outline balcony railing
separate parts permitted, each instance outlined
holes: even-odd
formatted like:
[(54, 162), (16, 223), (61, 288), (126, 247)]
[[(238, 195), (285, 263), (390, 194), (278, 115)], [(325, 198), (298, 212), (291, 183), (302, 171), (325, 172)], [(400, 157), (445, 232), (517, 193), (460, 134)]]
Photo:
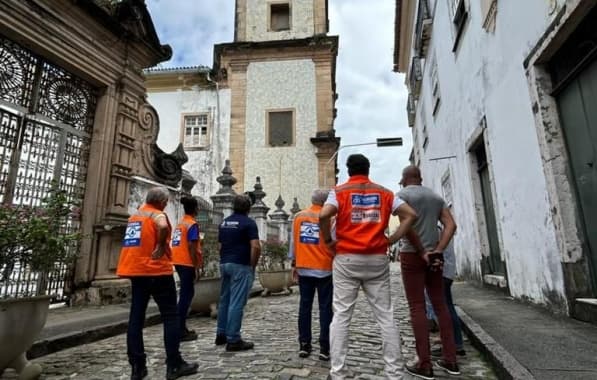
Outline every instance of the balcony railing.
[(417, 100), (419, 96), (421, 88), (422, 76), (421, 57), (413, 57), (411, 62), (411, 66), (409, 72), (409, 87), (411, 95)]
[(432, 27), (433, 21), (429, 5), (429, 0), (419, 0), (415, 33), (415, 50), (418, 55), (422, 57), (425, 57), (427, 53), (432, 32)]
[(410, 92), (409, 94), (407, 104), (407, 109), (408, 123), (409, 127), (413, 127), (415, 123), (416, 111), (416, 102), (414, 97)]

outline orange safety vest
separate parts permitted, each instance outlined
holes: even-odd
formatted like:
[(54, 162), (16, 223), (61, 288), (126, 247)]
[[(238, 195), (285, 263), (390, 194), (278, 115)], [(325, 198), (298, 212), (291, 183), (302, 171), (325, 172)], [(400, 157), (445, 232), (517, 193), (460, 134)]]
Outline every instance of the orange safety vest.
[[(170, 260), (171, 254), (169, 244), (172, 229), (167, 217), (164, 212), (148, 204), (144, 204), (129, 218), (119, 259), (117, 270), (117, 275), (125, 277), (132, 276), (146, 276), (169, 275), (173, 274), (172, 264)], [(164, 215), (168, 223), (168, 233), (166, 249), (166, 254), (158, 259), (152, 259), (151, 256), (156, 247), (157, 241), (157, 227), (154, 219), (159, 215)]]
[[(197, 224), (193, 216), (189, 215), (184, 215), (181, 221), (177, 226), (174, 232), (171, 244), (172, 254), (172, 263), (176, 265), (180, 265), (194, 267), (192, 259), (189, 252), (188, 231), (192, 226)], [(202, 265), (202, 252), (198, 241), (196, 254), (197, 258), (197, 263), (200, 268)]]
[(367, 176), (357, 175), (350, 177), (345, 184), (335, 187), (336, 198), (338, 203), (338, 212), (336, 222), (336, 229), (337, 241), (336, 250), (337, 254), (348, 253), (371, 254), (385, 254), (388, 246), (387, 238), (384, 233), (390, 218), (394, 196), (391, 191), (370, 181)]
[(293, 239), (296, 267), (302, 269), (313, 269), (331, 271), (332, 267), (333, 256), (323, 241), (320, 237), (319, 228), (319, 214), (322, 207), (318, 205), (312, 205), (311, 207), (296, 214), (293, 221)]

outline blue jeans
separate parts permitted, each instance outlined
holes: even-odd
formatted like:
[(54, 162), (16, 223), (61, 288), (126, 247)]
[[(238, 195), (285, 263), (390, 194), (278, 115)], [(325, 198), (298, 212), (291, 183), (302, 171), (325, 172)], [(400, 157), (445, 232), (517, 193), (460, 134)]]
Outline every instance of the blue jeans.
[[(453, 330), (455, 345), (458, 350), (463, 349), (463, 339), (461, 326), (459, 317), (456, 311), (453, 301), (451, 290), (453, 280), (443, 277), (444, 287), (444, 295), (447, 307), (450, 314), (453, 326)], [(430, 302), (426, 292), (425, 293), (427, 319), (433, 319), (437, 321), (437, 318), (434, 312), (433, 307)]]
[(179, 265), (175, 265), (176, 270), (180, 279), (180, 291), (178, 303), (178, 316), (179, 314), (181, 336), (187, 332), (186, 321), (190, 306), (194, 296), (194, 285), (196, 272), (194, 267)]
[(300, 293), (299, 316), (298, 320), (299, 338), (299, 343), (311, 343), (312, 337), (311, 327), (312, 317), (312, 306), (316, 290), (318, 296), (320, 323), (320, 332), (319, 341), (321, 351), (328, 352), (330, 347), (329, 336), (329, 328), (333, 315), (332, 309), (333, 289), (332, 275), (322, 278), (307, 276), (299, 276), (299, 289)]
[(143, 365), (146, 361), (143, 338), (143, 330), (146, 312), (150, 296), (152, 296), (158, 306), (164, 327), (164, 341), (168, 366), (178, 366), (182, 360), (179, 349), (180, 340), (179, 331), (179, 320), (177, 311), (175, 283), (172, 275), (148, 276), (131, 277), (132, 298), (127, 335), (127, 352), (130, 365)]
[(244, 306), (246, 305), (247, 299), (254, 280), (254, 270), (251, 266), (232, 263), (220, 264), (221, 281), (221, 288), (218, 312), (217, 325), (217, 335), (226, 335), (227, 343), (235, 343), (241, 340), (241, 335), (240, 333), (243, 315)]

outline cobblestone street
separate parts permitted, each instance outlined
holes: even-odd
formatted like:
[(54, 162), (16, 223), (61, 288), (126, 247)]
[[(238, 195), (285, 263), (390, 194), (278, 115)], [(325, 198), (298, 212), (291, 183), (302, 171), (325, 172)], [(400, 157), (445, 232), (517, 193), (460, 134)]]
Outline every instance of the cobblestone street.
[[(325, 379), (329, 370), (329, 362), (322, 362), (317, 359), (318, 347), (314, 347), (314, 355), (303, 360), (297, 356), (297, 321), (298, 295), (296, 290), (289, 296), (256, 297), (249, 300), (243, 326), (243, 336), (256, 344), (254, 350), (240, 353), (227, 353), (223, 347), (216, 347), (213, 342), (215, 335), (215, 320), (204, 317), (189, 319), (189, 327), (199, 332), (199, 340), (181, 344), (184, 359), (200, 362), (199, 373), (187, 379)], [(44, 367), (43, 379), (128, 379), (130, 371), (126, 356), (125, 334), (52, 354), (35, 360)], [(381, 359), (381, 342), (377, 326), (370, 316), (369, 306), (362, 295), (356, 308), (351, 329), (351, 339), (349, 355), (349, 364), (355, 379), (383, 379), (383, 363)], [(414, 359), (414, 338), (409, 324), (407, 307), (402, 288), (397, 265), (392, 263), (393, 290), (395, 294), (395, 308), (403, 343), (403, 358), (409, 361)], [(160, 379), (165, 377), (165, 357), (163, 352), (161, 324), (145, 329), (144, 333), (149, 371), (148, 379)], [(466, 346), (467, 356), (460, 361), (463, 379), (497, 379), (488, 364), (467, 341)], [(0, 379), (16, 379), (14, 372), (8, 370)], [(450, 378), (437, 368), (436, 379)], [(318, 332), (314, 330), (314, 340), (316, 344)], [(403, 379), (409, 379), (409, 375), (405, 375)]]

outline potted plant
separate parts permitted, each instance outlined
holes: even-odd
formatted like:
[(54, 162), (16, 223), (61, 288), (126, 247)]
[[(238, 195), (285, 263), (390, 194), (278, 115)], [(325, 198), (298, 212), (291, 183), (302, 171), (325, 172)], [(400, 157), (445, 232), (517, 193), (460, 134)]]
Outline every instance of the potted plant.
[[(58, 270), (61, 263), (73, 263), (81, 234), (66, 232), (66, 227), (72, 222), (75, 205), (69, 202), (65, 192), (61, 191), (56, 184), (52, 184), (48, 194), (40, 206), (12, 205), (0, 205), (0, 295), (0, 329), (0, 374), (7, 368), (14, 368), (19, 374), (19, 379), (35, 379), (41, 374), (41, 366), (27, 362), (25, 354), (45, 324), (51, 296), (46, 294), (47, 279)], [(15, 269), (30, 271), (32, 281), (25, 286), (18, 280), (14, 280), (11, 275)]]
[(202, 240), (203, 264), (203, 268), (200, 276), (198, 280), (195, 284), (195, 294), (191, 306), (192, 311), (198, 313), (209, 313), (214, 319), (217, 315), (217, 304), (220, 296), (221, 282), (219, 267), (220, 258), (219, 256), (217, 234), (217, 226), (211, 225), (207, 227)]
[(276, 293), (284, 291), (289, 295), (292, 291), (290, 288), (292, 281), (288, 257), (288, 243), (273, 239), (269, 239), (262, 243), (262, 254), (259, 261), (258, 270), (259, 280), (261, 285), (264, 289), (261, 296), (266, 296), (272, 293)]

